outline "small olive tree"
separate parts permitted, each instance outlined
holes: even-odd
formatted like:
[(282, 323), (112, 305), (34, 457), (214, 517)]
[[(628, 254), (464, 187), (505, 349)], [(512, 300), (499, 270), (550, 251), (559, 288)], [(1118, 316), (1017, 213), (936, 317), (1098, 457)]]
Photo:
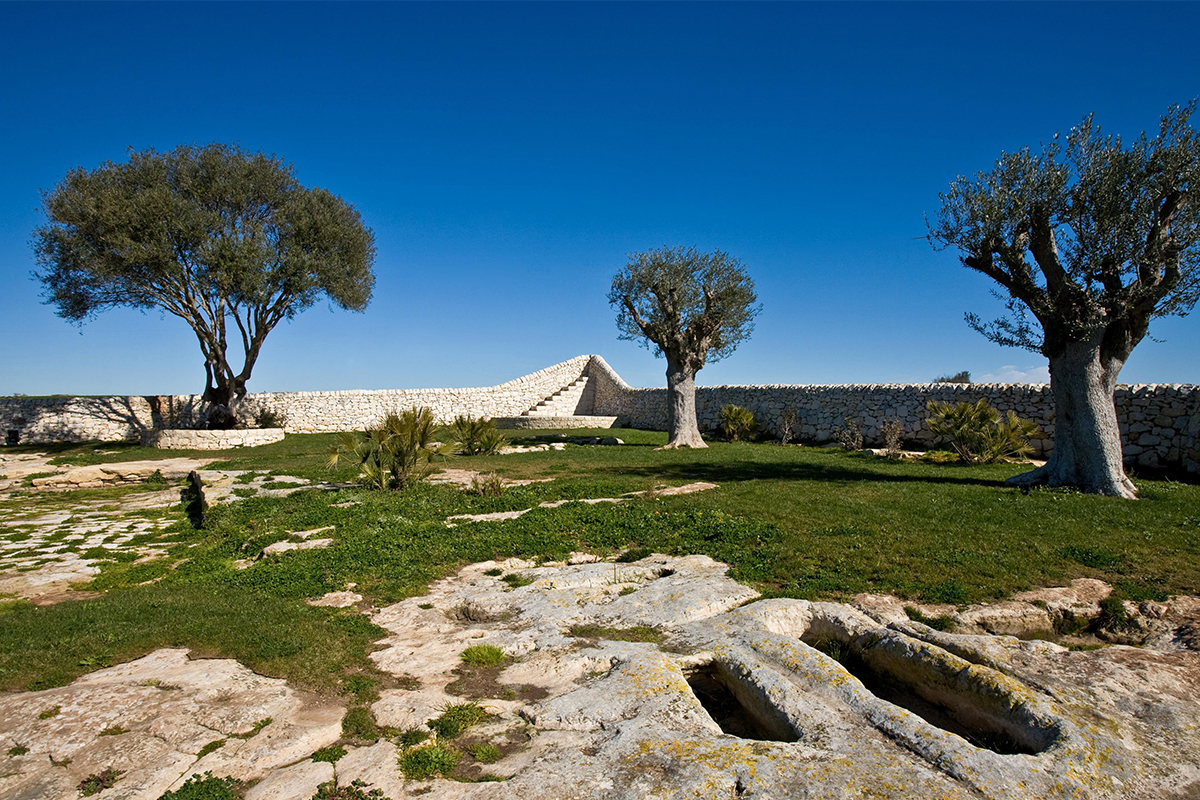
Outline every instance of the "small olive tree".
[(1007, 294), (1008, 315), (988, 324), (968, 313), (967, 323), (995, 343), (1029, 349), (1047, 356), (1056, 414), (1053, 451), (1045, 466), (1009, 479), (1011, 486), (1069, 485), (1087, 492), (1133, 498), (1137, 491), (1124, 472), (1113, 394), (1120, 371), (1155, 317), (1187, 314), (1200, 296), (1200, 139), (1189, 123), (1196, 104), (1169, 109), (1154, 139), (1144, 133), (1126, 147), (1118, 136), (1102, 134), (1089, 115), (1060, 142), (1057, 136), (1037, 153), (1027, 148), (1001, 156), (991, 171), (955, 179), (941, 199), (941, 209), (930, 229), (934, 247), (957, 247), (964, 265), (993, 279)]
[[(158, 308), (184, 320), (197, 335), (207, 376), (203, 405), (210, 427), (231, 427), (265, 339), (274, 326), (325, 297), (344, 309), (360, 311), (368, 305), (373, 287), (374, 238), (352, 206), (324, 189), (303, 187), (293, 176), (292, 168), (275, 157), (217, 143), (201, 147), (184, 145), (164, 154), (151, 150), (131, 153), (127, 163), (107, 162), (94, 170), (74, 169), (43, 199), (48, 223), (34, 230), (34, 244), (47, 303), (57, 307), (57, 315), (78, 323), (112, 307)], [(245, 352), (241, 368), (234, 368), (226, 355), (231, 339)]]
[(752, 281), (738, 260), (719, 250), (707, 255), (693, 248), (665, 247), (631, 255), (625, 267), (614, 277), (608, 301), (617, 311), (617, 323), (621, 339), (637, 340), (667, 361), (669, 448), (706, 448), (698, 428), (695, 401), (695, 374), (707, 364), (728, 356), (753, 331), (753, 320), (760, 310)]

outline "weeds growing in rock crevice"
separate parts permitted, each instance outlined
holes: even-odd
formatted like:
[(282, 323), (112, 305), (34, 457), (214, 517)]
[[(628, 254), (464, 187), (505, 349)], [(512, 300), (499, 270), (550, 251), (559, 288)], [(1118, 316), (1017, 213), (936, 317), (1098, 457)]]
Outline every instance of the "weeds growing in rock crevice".
[(108, 767), (100, 772), (89, 775), (78, 784), (77, 789), (84, 797), (95, 795), (116, 785), (118, 781), (125, 772)]
[(243, 783), (230, 777), (214, 777), (210, 770), (202, 775), (196, 774), (191, 775), (179, 789), (165, 792), (158, 800), (240, 800), (244, 787)]

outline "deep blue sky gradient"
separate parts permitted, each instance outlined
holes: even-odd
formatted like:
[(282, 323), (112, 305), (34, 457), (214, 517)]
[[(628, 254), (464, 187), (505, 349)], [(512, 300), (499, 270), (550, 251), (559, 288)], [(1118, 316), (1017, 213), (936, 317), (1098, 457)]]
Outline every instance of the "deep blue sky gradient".
[[(1094, 112), (1103, 128), (1129, 136), (1154, 127), (1168, 106), (1200, 95), (1200, 3), (495, 4), (0, 4), (0, 393), (188, 393), (203, 388), (202, 361), (191, 330), (174, 317), (115, 310), (73, 327), (40, 303), (29, 239), (40, 217), (38, 196), (77, 164), (91, 168), (134, 149), (222, 141), (276, 153), (294, 164), (301, 182), (331, 189), (358, 207), (378, 238), (377, 292), (366, 314), (333, 312), (321, 303), (271, 334), (250, 385), (252, 391), (481, 385), (499, 382), (582, 353), (599, 352), (634, 385), (662, 385), (664, 363), (618, 335), (604, 295), (627, 253), (670, 243), (722, 249), (740, 258), (756, 281), (764, 308), (752, 340), (699, 375), (700, 383), (918, 382), (966, 368), (977, 378), (1045, 375), (1040, 355), (992, 345), (963, 324), (963, 312), (999, 313), (989, 282), (918, 238), (952, 177), (989, 167), (1002, 151), (1037, 144)], [(1198, 382), (1200, 320), (1159, 320), (1121, 375), (1126, 382)]]

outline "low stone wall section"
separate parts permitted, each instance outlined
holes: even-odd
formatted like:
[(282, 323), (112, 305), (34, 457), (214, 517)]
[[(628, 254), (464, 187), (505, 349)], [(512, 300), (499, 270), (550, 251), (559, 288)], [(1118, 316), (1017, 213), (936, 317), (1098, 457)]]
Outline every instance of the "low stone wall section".
[[(248, 395), (245, 402), (248, 415), (262, 408), (286, 416), (285, 431), (294, 433), (331, 432), (364, 429), (378, 423), (389, 412), (399, 412), (415, 406), (431, 407), (439, 423), (447, 423), (460, 413), (491, 417), (518, 416), (550, 395), (580, 378), (592, 356), (582, 355), (505, 383), (489, 387), (395, 390), (352, 390), (348, 391), (259, 393)], [(195, 423), (200, 404), (198, 395), (86, 397), (0, 397), (0, 436), (15, 430), (21, 443), (136, 440), (149, 431), (166, 428), (185, 428)]]
[[(698, 422), (702, 432), (719, 428), (721, 407), (731, 403), (752, 410), (764, 434), (780, 436), (783, 411), (792, 409), (799, 419), (793, 434), (802, 441), (825, 442), (835, 438), (835, 430), (851, 418), (859, 423), (868, 446), (882, 446), (882, 426), (887, 419), (898, 419), (906, 441), (923, 448), (934, 444), (935, 438), (926, 423), (928, 401), (975, 402), (982, 397), (1002, 413), (1010, 410), (1039, 424), (1039, 435), (1032, 441), (1036, 454), (1044, 456), (1052, 452), (1055, 414), (1048, 384), (869, 384), (861, 385), (725, 385), (697, 387), (696, 399)], [(1200, 473), (1200, 386), (1174, 384), (1119, 385), (1114, 396), (1126, 462), (1149, 467), (1175, 466)], [(594, 414), (618, 416), (618, 426), (665, 430), (667, 425), (667, 389), (631, 388), (597, 355), (586, 371), (595, 385)]]
[(175, 450), (220, 450), (244, 447), (253, 447), (283, 440), (285, 436), (284, 428), (269, 428), (265, 429), (202, 430), (156, 430), (147, 432), (140, 437), (140, 441), (143, 446)]

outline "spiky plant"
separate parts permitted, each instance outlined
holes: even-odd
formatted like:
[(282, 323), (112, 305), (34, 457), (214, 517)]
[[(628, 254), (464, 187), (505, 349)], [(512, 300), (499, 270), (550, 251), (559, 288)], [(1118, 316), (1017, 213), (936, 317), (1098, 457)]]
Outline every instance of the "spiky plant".
[(452, 425), (457, 441), (457, 450), (466, 455), (494, 455), (508, 440), (497, 428), (493, 419), (482, 417), (477, 418), (472, 415), (461, 415), (456, 417)]
[(757, 431), (758, 424), (751, 410), (731, 403), (721, 408), (721, 432), (728, 441), (747, 441), (753, 439)]
[(1036, 423), (1019, 418), (1011, 409), (1003, 418), (990, 404), (985, 397), (975, 403), (961, 402), (954, 404), (932, 400), (927, 406), (931, 416), (927, 421), (931, 431), (946, 440), (965, 463), (992, 463), (1006, 458), (1026, 455), (1032, 451), (1028, 439), (1038, 432)]
[(436, 454), (434, 447), (437, 429), (432, 411), (428, 408), (414, 407), (399, 414), (389, 413), (379, 425), (366, 431), (340, 434), (338, 443), (330, 450), (328, 465), (332, 469), (342, 461), (355, 462), (359, 469), (359, 479), (375, 488), (384, 489), (402, 489), (425, 476)]

